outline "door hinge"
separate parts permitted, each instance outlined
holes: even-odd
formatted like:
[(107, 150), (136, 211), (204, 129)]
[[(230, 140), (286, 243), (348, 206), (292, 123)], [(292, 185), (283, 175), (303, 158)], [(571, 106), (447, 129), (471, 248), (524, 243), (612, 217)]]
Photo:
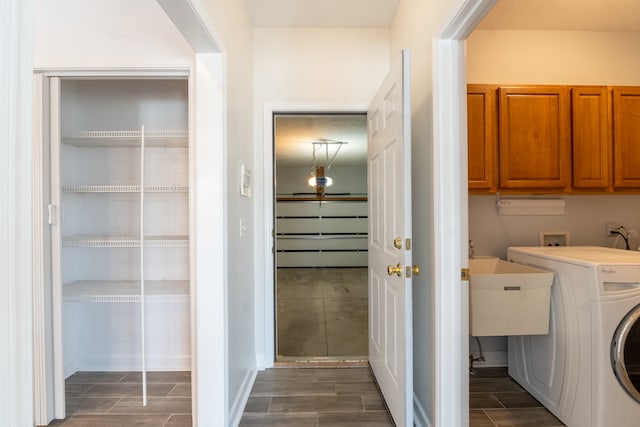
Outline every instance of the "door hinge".
[(470, 277), (469, 268), (462, 268), (461, 271), (461, 280), (464, 281), (469, 281), (470, 279)]

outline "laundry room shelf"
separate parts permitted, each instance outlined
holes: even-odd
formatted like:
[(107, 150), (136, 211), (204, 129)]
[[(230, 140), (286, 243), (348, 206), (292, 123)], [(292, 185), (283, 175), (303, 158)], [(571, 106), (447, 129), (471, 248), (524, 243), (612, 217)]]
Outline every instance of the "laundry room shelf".
[[(62, 243), (63, 247), (70, 248), (140, 248), (140, 237), (126, 235), (110, 236), (94, 236), (82, 235), (80, 236), (69, 236), (64, 238)], [(188, 247), (189, 243), (189, 236), (144, 236), (145, 247), (157, 248), (162, 247)]]
[[(140, 302), (141, 298), (140, 281), (104, 281), (92, 280), (90, 281), (76, 281), (64, 284), (63, 290), (64, 294), (63, 301), (65, 302)], [(145, 281), (145, 298), (152, 301), (185, 302), (189, 300), (189, 281), (170, 281)]]
[[(77, 131), (65, 131), (62, 135), (62, 143), (77, 146), (95, 147), (99, 146), (114, 147), (139, 147), (142, 133), (140, 130), (126, 131)], [(145, 145), (149, 147), (157, 146), (162, 147), (187, 147), (188, 143), (188, 131), (184, 130), (179, 130), (175, 131), (144, 131)]]
[[(140, 193), (140, 185), (67, 185), (62, 187), (62, 191), (66, 193)], [(144, 188), (145, 193), (186, 193), (189, 191), (189, 187), (185, 185), (146, 185)]]

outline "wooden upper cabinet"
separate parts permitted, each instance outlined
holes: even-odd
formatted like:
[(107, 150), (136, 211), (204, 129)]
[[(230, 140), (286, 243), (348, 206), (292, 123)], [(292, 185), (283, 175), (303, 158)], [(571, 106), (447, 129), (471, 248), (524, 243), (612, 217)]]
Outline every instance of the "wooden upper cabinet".
[(570, 102), (569, 91), (566, 86), (531, 86), (527, 87), (499, 87), (499, 139), (500, 189), (518, 189), (565, 190), (569, 188), (571, 173), (571, 147)]
[(612, 92), (613, 124), (614, 177), (614, 189), (640, 189), (640, 87), (614, 87)]
[(469, 84), (467, 88), (467, 114), (468, 136), (468, 183), (469, 191), (474, 193), (497, 192), (497, 108), (496, 104), (497, 86)]
[(609, 97), (608, 88), (601, 86), (578, 86), (572, 88), (572, 141), (573, 163), (572, 188), (580, 190), (595, 190), (602, 191), (608, 189), (610, 184), (611, 168), (611, 142)]

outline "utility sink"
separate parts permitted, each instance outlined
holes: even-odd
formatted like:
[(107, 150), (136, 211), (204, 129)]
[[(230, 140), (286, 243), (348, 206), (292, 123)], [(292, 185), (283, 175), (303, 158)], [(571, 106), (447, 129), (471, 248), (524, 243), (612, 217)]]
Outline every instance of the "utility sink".
[(496, 336), (548, 334), (550, 309), (550, 294), (554, 273), (539, 269), (490, 257), (484, 258), (474, 258), (469, 260), (470, 285), (470, 334), (474, 336)]

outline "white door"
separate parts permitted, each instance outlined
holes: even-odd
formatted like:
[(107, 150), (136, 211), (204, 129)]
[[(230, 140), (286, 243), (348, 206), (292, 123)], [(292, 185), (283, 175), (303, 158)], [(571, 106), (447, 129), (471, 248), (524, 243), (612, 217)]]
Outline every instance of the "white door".
[(408, 51), (403, 51), (375, 96), (367, 112), (369, 138), (368, 154), (369, 216), (369, 361), (387, 404), (397, 426), (413, 426), (412, 335), (412, 304), (411, 299), (412, 271), (411, 240), (412, 236), (411, 205), (409, 62)]

